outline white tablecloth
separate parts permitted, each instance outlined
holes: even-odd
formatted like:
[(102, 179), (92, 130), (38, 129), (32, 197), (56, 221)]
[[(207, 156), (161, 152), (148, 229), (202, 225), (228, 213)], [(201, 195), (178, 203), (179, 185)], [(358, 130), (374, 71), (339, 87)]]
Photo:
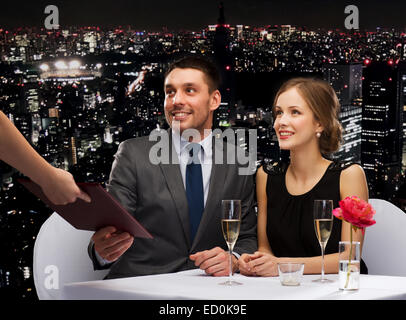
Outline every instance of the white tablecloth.
[(365, 275), (360, 275), (360, 290), (352, 292), (345, 292), (338, 289), (338, 274), (325, 275), (335, 281), (331, 283), (315, 283), (311, 281), (321, 276), (317, 275), (305, 275), (302, 280), (301, 285), (296, 287), (289, 287), (281, 285), (278, 277), (247, 277), (237, 274), (233, 276), (244, 285), (230, 287), (218, 285), (225, 281), (227, 277), (214, 277), (205, 275), (203, 271), (196, 269), (182, 272), (167, 274), (85, 282), (66, 284), (63, 289), (61, 295), (62, 299), (108, 299), (167, 300), (184, 300), (188, 299), (211, 300), (323, 300), (392, 299), (399, 299), (406, 300), (406, 277), (400, 277)]

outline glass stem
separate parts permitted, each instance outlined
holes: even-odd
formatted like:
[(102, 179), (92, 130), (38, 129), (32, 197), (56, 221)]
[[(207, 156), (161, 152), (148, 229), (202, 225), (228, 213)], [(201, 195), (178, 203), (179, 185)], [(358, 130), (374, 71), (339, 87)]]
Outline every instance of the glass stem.
[(326, 244), (322, 243), (321, 244), (322, 260), (322, 266), (321, 275), (321, 279), (324, 280), (324, 245)]
[(229, 281), (231, 284), (232, 278), (232, 247), (230, 247), (229, 254)]

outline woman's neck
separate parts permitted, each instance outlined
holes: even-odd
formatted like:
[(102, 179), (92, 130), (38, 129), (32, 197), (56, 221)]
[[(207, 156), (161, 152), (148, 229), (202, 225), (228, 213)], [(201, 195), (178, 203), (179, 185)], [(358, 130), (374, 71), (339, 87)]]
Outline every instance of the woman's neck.
[(317, 176), (324, 172), (326, 168), (330, 163), (330, 161), (324, 158), (321, 154), (318, 148), (314, 150), (295, 150), (290, 152), (290, 163), (289, 170), (294, 179), (298, 181), (304, 181), (310, 179), (316, 175)]

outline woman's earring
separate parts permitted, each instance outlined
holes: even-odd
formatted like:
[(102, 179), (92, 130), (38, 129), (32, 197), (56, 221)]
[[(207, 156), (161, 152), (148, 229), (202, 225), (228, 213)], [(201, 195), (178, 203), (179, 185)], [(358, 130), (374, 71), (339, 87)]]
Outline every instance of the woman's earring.
[(321, 137), (321, 133), (319, 132), (316, 133), (317, 138), (320, 138)]

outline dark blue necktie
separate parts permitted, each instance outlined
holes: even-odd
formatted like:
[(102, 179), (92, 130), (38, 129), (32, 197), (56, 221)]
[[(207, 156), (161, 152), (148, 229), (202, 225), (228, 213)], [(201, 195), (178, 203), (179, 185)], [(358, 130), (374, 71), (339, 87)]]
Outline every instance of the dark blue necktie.
[(198, 157), (198, 153), (201, 149), (201, 145), (195, 143), (191, 143), (186, 147), (189, 152), (190, 157), (188, 164), (186, 168), (186, 193), (188, 202), (190, 223), (191, 239), (192, 243), (196, 233), (203, 213), (204, 207), (204, 194), (203, 185), (202, 170), (200, 162)]

